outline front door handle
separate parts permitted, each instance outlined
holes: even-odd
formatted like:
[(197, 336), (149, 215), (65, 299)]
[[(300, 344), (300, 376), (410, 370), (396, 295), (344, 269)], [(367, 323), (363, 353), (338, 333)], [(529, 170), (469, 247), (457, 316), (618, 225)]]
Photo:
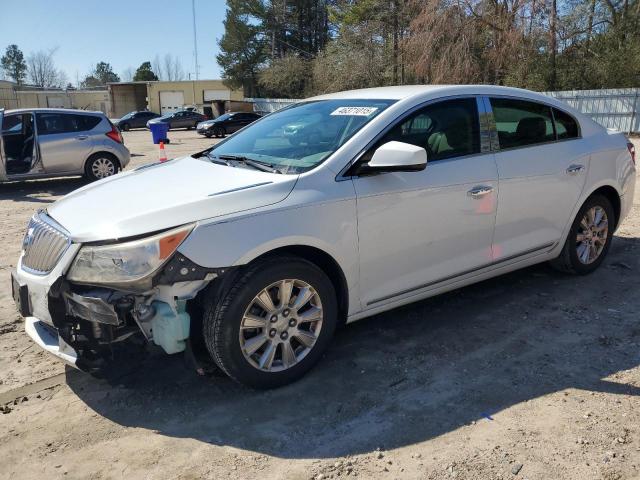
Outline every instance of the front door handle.
[(484, 196), (493, 192), (494, 188), (490, 186), (482, 185), (473, 188), (467, 192), (468, 196), (472, 197), (473, 198), (480, 198)]
[(566, 170), (567, 173), (570, 174), (576, 174), (584, 170), (585, 167), (583, 165), (575, 164), (571, 164)]
[(88, 135), (79, 135), (75, 138), (79, 140), (84, 140), (88, 138)]

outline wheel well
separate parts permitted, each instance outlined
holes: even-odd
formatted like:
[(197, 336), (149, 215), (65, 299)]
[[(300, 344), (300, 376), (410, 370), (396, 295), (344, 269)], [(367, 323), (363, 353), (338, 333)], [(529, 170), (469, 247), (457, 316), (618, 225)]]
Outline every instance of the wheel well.
[(590, 196), (599, 194), (605, 196), (611, 203), (613, 207), (615, 216), (615, 224), (614, 229), (617, 228), (620, 217), (621, 211), (621, 202), (620, 197), (618, 193), (614, 187), (610, 186), (602, 186), (594, 191)]
[(294, 255), (304, 259), (313, 263), (325, 273), (332, 283), (336, 292), (338, 304), (339, 323), (346, 324), (349, 304), (348, 285), (343, 270), (333, 257), (324, 251), (318, 248), (302, 245), (291, 245), (293, 246), (282, 247), (268, 252), (254, 259), (251, 263), (269, 256), (290, 255)]
[(107, 156), (111, 158), (116, 162), (118, 169), (122, 170), (122, 167), (119, 160), (116, 155), (110, 152), (106, 151), (101, 151), (93, 153), (89, 156), (85, 162), (84, 168), (85, 172), (90, 161), (94, 158), (98, 156)]

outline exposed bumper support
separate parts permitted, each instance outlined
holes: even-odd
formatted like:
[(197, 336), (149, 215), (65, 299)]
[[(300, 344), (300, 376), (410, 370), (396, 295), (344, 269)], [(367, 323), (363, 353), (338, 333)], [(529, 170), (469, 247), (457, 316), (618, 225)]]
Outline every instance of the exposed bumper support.
[(55, 329), (46, 325), (41, 321), (34, 317), (26, 317), (25, 322), (25, 330), (29, 337), (42, 348), (51, 354), (62, 360), (69, 365), (78, 368), (76, 364), (77, 360), (77, 352), (62, 339), (58, 334)]

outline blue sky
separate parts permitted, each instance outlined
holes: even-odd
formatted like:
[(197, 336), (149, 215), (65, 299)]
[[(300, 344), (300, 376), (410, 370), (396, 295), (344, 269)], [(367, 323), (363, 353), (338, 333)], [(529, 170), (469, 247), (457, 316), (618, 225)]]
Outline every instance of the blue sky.
[[(32, 51), (57, 47), (54, 58), (57, 68), (64, 70), (71, 82), (75, 83), (76, 75), (81, 79), (101, 60), (111, 64), (115, 72), (119, 75), (130, 66), (135, 70), (143, 61), (152, 61), (156, 54), (163, 56), (168, 53), (180, 58), (185, 73), (194, 71), (193, 38), (191, 0), (155, 0), (151, 1), (133, 0), (22, 0), (16, 1), (0, 0), (0, 50), (3, 54), (8, 44), (16, 43), (26, 56)], [(217, 40), (224, 34), (223, 22), (226, 5), (225, 0), (195, 0), (200, 78), (220, 78), (220, 70), (215, 59), (218, 49)]]

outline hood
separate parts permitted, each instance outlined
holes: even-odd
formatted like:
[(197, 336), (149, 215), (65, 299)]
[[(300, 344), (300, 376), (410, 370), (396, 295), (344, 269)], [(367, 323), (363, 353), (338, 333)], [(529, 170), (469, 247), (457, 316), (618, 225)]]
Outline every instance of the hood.
[(243, 168), (236, 168), (212, 163), (205, 158), (184, 157), (167, 162), (147, 165), (131, 171), (119, 174), (85, 186), (71, 193), (47, 208), (48, 214), (67, 230), (75, 242), (86, 242), (117, 239), (145, 234), (201, 220), (253, 209), (280, 202), (289, 195), (297, 179), (297, 175), (284, 175)]

